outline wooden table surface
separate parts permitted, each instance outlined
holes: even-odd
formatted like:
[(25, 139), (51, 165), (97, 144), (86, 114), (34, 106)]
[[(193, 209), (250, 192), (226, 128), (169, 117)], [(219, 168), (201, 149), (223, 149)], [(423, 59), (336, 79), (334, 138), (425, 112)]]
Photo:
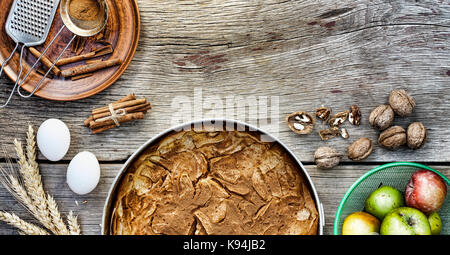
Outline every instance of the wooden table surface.
[[(15, 95), (10, 106), (0, 111), (0, 139), (7, 148), (7, 156), (14, 157), (12, 142), (14, 138), (24, 139), (28, 124), (38, 127), (47, 118), (60, 118), (70, 127), (72, 139), (70, 150), (62, 162), (52, 163), (38, 155), (45, 188), (55, 197), (64, 213), (73, 210), (79, 216), (84, 234), (99, 234), (104, 201), (113, 179), (127, 158), (144, 142), (176, 123), (200, 118), (223, 117), (254, 123), (264, 115), (244, 110), (256, 99), (258, 103), (267, 97), (270, 105), (272, 125), (278, 138), (292, 149), (305, 165), (313, 180), (325, 209), (326, 221), (325, 234), (331, 234), (334, 216), (338, 204), (345, 192), (356, 179), (375, 166), (391, 161), (416, 161), (432, 166), (450, 177), (450, 130), (447, 123), (450, 106), (450, 4), (448, 0), (421, 1), (399, 0), (345, 0), (283, 1), (279, 0), (255, 1), (232, 0), (228, 1), (156, 1), (138, 0), (142, 20), (141, 37), (135, 58), (126, 72), (112, 87), (90, 98), (74, 102), (54, 102), (35, 97), (27, 100)], [(417, 99), (417, 109), (410, 118), (396, 118), (395, 123), (405, 127), (413, 121), (422, 121), (429, 130), (428, 142), (422, 150), (414, 151), (403, 148), (394, 152), (385, 150), (375, 143), (374, 153), (365, 161), (356, 163), (344, 158), (341, 166), (327, 171), (316, 169), (313, 160), (313, 152), (317, 147), (325, 145), (333, 146), (343, 153), (351, 142), (361, 137), (368, 137), (376, 142), (378, 133), (368, 126), (368, 115), (374, 107), (387, 102), (390, 90), (404, 88)], [(295, 111), (312, 111), (322, 105), (331, 106), (335, 112), (347, 109), (353, 103), (361, 108), (363, 119), (360, 128), (348, 125), (350, 140), (337, 138), (324, 143), (316, 133), (305, 136), (299, 136), (290, 131), (284, 121), (286, 115)], [(82, 124), (93, 108), (103, 106), (130, 93), (147, 97), (154, 107), (144, 120), (124, 125), (117, 129), (93, 136)], [(70, 159), (79, 152), (86, 150), (95, 153), (101, 162), (102, 176), (99, 186), (90, 195), (78, 196), (71, 192), (65, 182), (65, 172)], [(32, 220), (22, 208), (4, 189), (0, 187), (0, 209), (15, 212), (24, 219)], [(2, 102), (13, 83), (5, 78), (0, 78)], [(16, 230), (0, 222), (0, 234), (17, 234)], [(225, 101), (230, 97), (240, 103), (226, 106)]]

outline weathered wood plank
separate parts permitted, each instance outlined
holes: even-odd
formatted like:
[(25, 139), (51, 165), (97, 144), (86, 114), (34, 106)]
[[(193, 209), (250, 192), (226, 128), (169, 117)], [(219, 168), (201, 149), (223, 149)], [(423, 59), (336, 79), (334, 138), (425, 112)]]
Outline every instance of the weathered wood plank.
[[(100, 184), (91, 194), (84, 196), (78, 196), (71, 192), (65, 182), (66, 165), (56, 164), (41, 164), (41, 172), (43, 176), (43, 182), (47, 191), (53, 194), (63, 213), (67, 213), (71, 210), (78, 215), (82, 226), (83, 234), (100, 234), (100, 228), (102, 213), (104, 202), (110, 187), (117, 173), (120, 169), (121, 165), (113, 164), (105, 164), (101, 166), (102, 170), (102, 175)], [(334, 217), (339, 203), (348, 188), (362, 175), (374, 167), (374, 165), (344, 166), (337, 167), (336, 169), (326, 171), (317, 169), (315, 166), (311, 165), (307, 169), (318, 191), (321, 202), (324, 206), (326, 221), (325, 234), (332, 234)], [(15, 212), (26, 220), (30, 220), (29, 214), (17, 203), (14, 200), (4, 188), (0, 186), (0, 210)], [(0, 222), (0, 234), (17, 234), (16, 230)], [(447, 166), (434, 166), (434, 168), (442, 171), (446, 176), (450, 176), (450, 168)]]
[[(429, 141), (424, 149), (414, 153), (404, 149), (392, 153), (377, 147), (367, 162), (405, 160), (418, 160), (444, 162), (450, 155), (450, 147), (448, 143), (447, 113), (450, 108), (450, 49), (450, 7), (446, 1), (368, 1), (364, 0), (329, 1), (148, 1), (140, 0), (142, 31), (138, 52), (126, 73), (114, 86), (91, 98), (74, 102), (52, 102), (37, 98), (26, 100), (14, 96), (12, 104), (6, 110), (0, 110), (0, 139), (3, 144), (11, 143), (13, 137), (23, 137), (27, 122), (37, 126), (47, 118), (60, 118), (68, 124), (72, 133), (72, 146), (65, 159), (69, 160), (81, 150), (94, 151), (100, 160), (123, 161), (145, 141), (173, 124), (173, 119), (180, 121), (211, 117), (227, 117), (251, 122), (259, 117), (253, 113), (245, 114), (246, 105), (227, 106), (228, 113), (222, 107), (229, 96), (240, 102), (251, 102), (252, 96), (278, 96), (279, 108), (271, 107), (278, 115), (272, 119), (278, 132), (272, 132), (294, 150), (303, 161), (312, 161), (312, 150), (323, 144), (317, 135), (300, 137), (290, 132), (284, 122), (284, 116), (291, 112), (301, 110), (312, 111), (320, 105), (329, 105), (336, 111), (345, 110), (352, 104), (360, 105), (363, 113), (363, 126), (350, 129), (351, 141), (336, 140), (328, 142), (344, 153), (349, 142), (364, 135), (376, 141), (377, 133), (367, 126), (368, 113), (376, 106), (386, 102), (389, 91), (394, 88), (407, 88), (417, 99), (418, 107), (412, 118), (395, 120), (404, 126), (413, 121), (423, 121), (430, 130)], [(119, 129), (94, 136), (81, 124), (92, 108), (105, 105), (131, 92), (148, 97), (154, 108), (144, 121), (124, 125)], [(2, 100), (13, 84), (2, 77), (0, 81)], [(194, 88), (202, 89), (203, 105), (194, 105)], [(177, 105), (181, 98), (189, 100), (189, 105)], [(8, 154), (13, 155), (12, 149), (8, 146)]]

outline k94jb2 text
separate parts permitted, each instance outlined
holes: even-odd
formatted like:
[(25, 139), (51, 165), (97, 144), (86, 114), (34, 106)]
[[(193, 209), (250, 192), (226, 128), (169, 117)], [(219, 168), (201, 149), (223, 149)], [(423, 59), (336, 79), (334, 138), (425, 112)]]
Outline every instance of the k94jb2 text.
[(236, 239), (234, 240), (228, 240), (227, 243), (227, 249), (230, 250), (243, 250), (247, 251), (260, 250), (265, 250), (265, 240), (240, 240)]

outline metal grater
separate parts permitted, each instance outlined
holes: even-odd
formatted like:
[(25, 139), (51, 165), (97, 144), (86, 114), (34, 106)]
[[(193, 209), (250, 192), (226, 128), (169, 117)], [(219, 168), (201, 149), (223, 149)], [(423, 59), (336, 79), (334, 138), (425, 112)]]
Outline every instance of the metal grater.
[[(106, 0), (98, 0), (101, 4), (102, 10), (104, 14), (100, 23), (87, 24), (87, 27), (82, 28), (72, 22), (66, 21), (68, 14), (67, 10), (70, 0), (62, 0), (61, 13), (61, 17), (64, 24), (54, 36), (52, 40), (47, 45), (44, 50), (33, 65), (29, 69), (25, 76), (21, 79), (23, 68), (22, 64), (23, 58), (24, 48), (43, 44), (46, 40), (59, 4), (61, 0), (14, 0), (6, 24), (6, 33), (16, 42), (16, 46), (8, 58), (1, 64), (0, 75), (3, 73), (4, 68), (11, 59), (15, 52), (19, 49), (19, 45), (22, 44), (20, 49), (19, 72), (13, 89), (5, 104), (0, 105), (0, 109), (6, 107), (10, 101), (16, 88), (18, 93), (22, 98), (29, 98), (37, 91), (63, 54), (77, 36), (82, 36), (86, 37), (95, 35), (101, 31), (104, 27), (108, 18), (108, 8)], [(40, 80), (30, 94), (25, 95), (19, 90), (42, 57), (49, 49), (56, 39), (66, 27), (73, 32), (73, 36), (54, 61), (53, 65), (49, 67), (47, 71)]]
[(45, 42), (52, 24), (59, 2), (59, 0), (15, 0), (11, 8), (6, 24), (6, 33), (17, 43), (22, 43), (26, 46), (32, 46), (39, 45)]
[[(60, 0), (14, 0), (9, 13), (5, 26), (7, 34), (13, 39), (16, 45), (8, 58), (1, 64), (0, 75), (1, 75), (5, 67), (19, 48), (19, 44), (23, 44), (20, 50), (19, 71), (20, 70), (13, 89), (5, 104), (0, 105), (0, 109), (6, 107), (10, 101), (15, 90), (18, 86), (23, 69), (22, 64), (24, 48), (27, 47), (43, 44), (46, 40), (52, 24)], [(22, 84), (48, 49), (49, 46), (53, 43), (54, 38), (48, 47), (45, 50), (35, 63), (27, 74), (22, 80)], [(58, 33), (58, 35), (62, 30), (62, 28)]]

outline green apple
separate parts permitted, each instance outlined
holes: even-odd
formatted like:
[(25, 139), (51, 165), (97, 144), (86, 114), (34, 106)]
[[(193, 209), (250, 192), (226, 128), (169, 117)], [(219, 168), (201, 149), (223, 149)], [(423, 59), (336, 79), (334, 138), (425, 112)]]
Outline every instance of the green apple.
[(383, 186), (372, 192), (366, 200), (365, 203), (365, 211), (375, 216), (381, 220), (383, 220), (386, 215), (393, 210), (397, 208), (405, 206), (404, 199), (402, 193), (398, 190), (392, 187), (388, 186)]
[(382, 222), (380, 231), (381, 235), (431, 235), (431, 228), (427, 216), (420, 211), (416, 209), (407, 207), (401, 207), (396, 209), (395, 209), (385, 216), (384, 220)]
[(431, 234), (434, 235), (438, 235), (441, 233), (442, 227), (442, 222), (440, 216), (435, 212), (428, 216), (428, 220), (431, 228)]
[(363, 212), (355, 212), (346, 217), (343, 224), (342, 229), (342, 235), (371, 235), (378, 234), (380, 227), (380, 221), (375, 217), (367, 213)]

